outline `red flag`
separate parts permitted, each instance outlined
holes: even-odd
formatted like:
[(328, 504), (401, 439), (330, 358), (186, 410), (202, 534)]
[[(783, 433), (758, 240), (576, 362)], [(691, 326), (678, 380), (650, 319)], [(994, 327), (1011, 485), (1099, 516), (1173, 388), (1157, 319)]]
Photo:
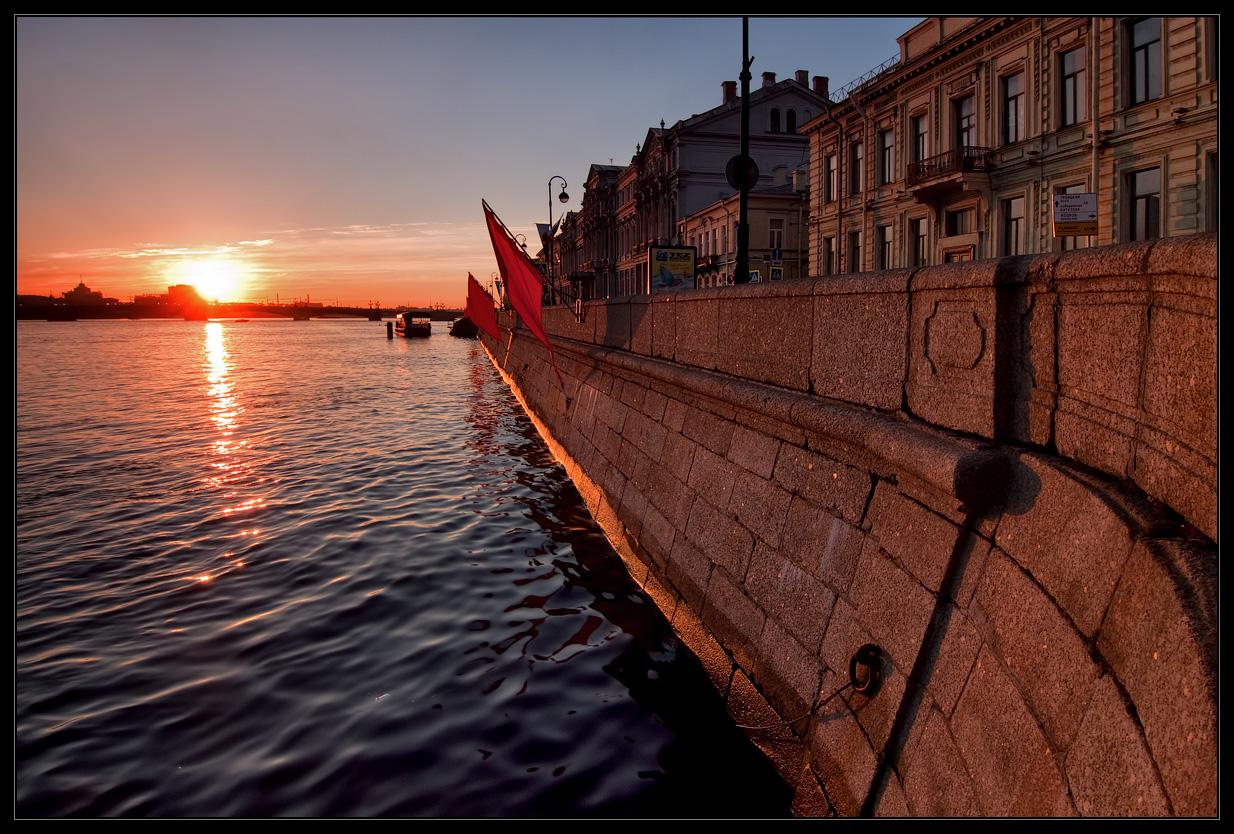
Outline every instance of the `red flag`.
[(479, 284), (475, 278), (469, 273), (468, 280), (468, 296), (465, 313), (467, 317), (471, 322), (496, 339), (501, 338), (496, 319), (493, 299)]
[(498, 219), (486, 202), (482, 201), (487, 225), (510, 302), (527, 327), (548, 349), (557, 377), (564, 383), (556, 366), (554, 353), (543, 328), (541, 316), (541, 274)]

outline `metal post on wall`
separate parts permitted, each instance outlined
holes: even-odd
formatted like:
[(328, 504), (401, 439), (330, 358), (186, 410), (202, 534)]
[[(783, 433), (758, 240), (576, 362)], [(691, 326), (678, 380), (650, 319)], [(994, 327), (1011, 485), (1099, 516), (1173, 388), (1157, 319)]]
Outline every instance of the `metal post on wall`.
[(748, 283), (750, 279), (749, 264), (749, 229), (747, 219), (749, 186), (746, 174), (749, 156), (749, 98), (750, 66), (753, 60), (749, 57), (748, 36), (748, 18), (743, 16), (743, 62), (740, 76), (741, 84), (740, 163), (738, 167), (740, 187), (739, 192), (739, 207), (736, 273), (734, 277), (735, 283)]

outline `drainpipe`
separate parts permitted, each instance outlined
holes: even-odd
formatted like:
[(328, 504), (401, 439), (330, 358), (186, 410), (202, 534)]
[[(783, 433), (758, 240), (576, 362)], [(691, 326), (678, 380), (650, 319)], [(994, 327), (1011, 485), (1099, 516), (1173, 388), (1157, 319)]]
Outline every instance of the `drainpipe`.
[[(862, 163), (865, 170), (860, 172), (861, 176), (862, 191), (861, 195), (862, 209), (861, 229), (862, 239), (861, 245), (863, 250), (869, 241), (868, 230), (868, 205), (869, 201), (868, 197), (869, 185), (867, 173), (869, 169), (867, 153), (863, 152), (862, 157)], [(849, 99), (862, 117), (863, 127), (862, 141), (868, 151), (872, 148), (869, 142), (870, 124), (868, 114), (856, 99), (854, 94), (850, 92)]]
[[(826, 112), (826, 119), (836, 126), (838, 131), (836, 162), (836, 173), (837, 231), (834, 256), (837, 265), (843, 261), (845, 241), (844, 228), (843, 196), (844, 190), (844, 169), (846, 154), (846, 149), (844, 140), (845, 134), (843, 125), (833, 116), (831, 104), (829, 100), (823, 104)], [(819, 257), (820, 263), (822, 251), (821, 246), (822, 236), (820, 233), (820, 248)]]
[[(1100, 169), (1100, 153), (1099, 149), (1100, 133), (1099, 95), (1100, 47), (1100, 18), (1094, 17), (1091, 24), (1091, 54), (1087, 60), (1092, 69), (1090, 115), (1092, 125), (1091, 129), (1092, 157), (1092, 189), (1100, 206), (1100, 189), (1099, 185)], [(1090, 235), (1088, 240), (1089, 246), (1094, 244)], [(1100, 227), (1098, 233), (1098, 242), (1100, 242)]]

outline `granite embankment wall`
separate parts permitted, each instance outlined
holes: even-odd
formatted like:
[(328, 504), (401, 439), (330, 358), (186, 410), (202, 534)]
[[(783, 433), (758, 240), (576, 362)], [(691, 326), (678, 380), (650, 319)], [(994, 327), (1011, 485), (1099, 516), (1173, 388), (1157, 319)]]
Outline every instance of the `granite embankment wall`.
[[(798, 815), (1213, 815), (1218, 812), (1217, 625), (1217, 239), (1197, 236), (1057, 254), (590, 302), (581, 322), (568, 307), (543, 311), (563, 383), (543, 346), (506, 313), (502, 339), (484, 342), (625, 561), (707, 667), (729, 707), (794, 787)], [(854, 668), (852, 658), (871, 643), (881, 654)], [(872, 665), (882, 677), (862, 694), (851, 682), (866, 681)]]

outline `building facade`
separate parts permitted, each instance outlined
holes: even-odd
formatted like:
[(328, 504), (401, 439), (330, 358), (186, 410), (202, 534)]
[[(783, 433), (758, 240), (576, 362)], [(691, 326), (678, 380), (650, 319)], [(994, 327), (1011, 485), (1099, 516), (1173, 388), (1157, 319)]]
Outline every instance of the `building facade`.
[[(726, 211), (723, 204), (738, 193), (727, 182), (726, 166), (740, 152), (741, 102), (734, 80), (722, 83), (721, 105), (668, 126), (649, 129), (627, 166), (591, 166), (581, 212), (571, 227), (575, 240), (562, 243), (563, 259), (578, 252), (574, 266), (563, 263), (563, 273), (581, 286), (590, 281), (596, 297), (648, 293), (647, 249), (650, 244), (688, 245), (691, 234), (701, 240), (700, 227)], [(761, 86), (750, 91), (749, 154), (760, 171), (753, 193), (766, 194), (767, 214), (757, 221), (750, 216), (751, 242), (765, 236), (768, 253), (774, 238), (793, 250), (785, 259), (795, 272), (804, 272), (796, 234), (798, 193), (793, 187), (794, 173), (808, 170), (809, 139), (799, 128), (823, 112), (827, 104), (827, 79), (799, 71), (792, 78), (777, 82), (774, 73), (764, 73)], [(751, 255), (751, 268), (761, 268), (762, 251)], [(719, 225), (709, 228), (716, 236), (716, 248), (708, 257), (719, 254)], [(734, 252), (737, 243), (726, 220), (729, 245)]]
[[(792, 279), (809, 276), (808, 245), (805, 220), (808, 215), (808, 168), (803, 166), (791, 176), (783, 167), (774, 171), (771, 185), (759, 187), (749, 192), (747, 202), (747, 221), (749, 228), (748, 255), (751, 278), (758, 281)], [(710, 287), (734, 284), (737, 253), (737, 229), (740, 194), (733, 193), (683, 219), (679, 224), (679, 238), (684, 244), (696, 248), (698, 262), (698, 287)]]
[[(900, 37), (900, 61), (849, 91), (802, 128), (810, 141), (812, 168), (810, 243), (815, 275), (824, 275), (1102, 245), (1216, 229), (1218, 218), (1218, 31), (1216, 18), (931, 17)], [(1061, 235), (1055, 204), (1094, 206), (1096, 225), (1091, 234)]]

